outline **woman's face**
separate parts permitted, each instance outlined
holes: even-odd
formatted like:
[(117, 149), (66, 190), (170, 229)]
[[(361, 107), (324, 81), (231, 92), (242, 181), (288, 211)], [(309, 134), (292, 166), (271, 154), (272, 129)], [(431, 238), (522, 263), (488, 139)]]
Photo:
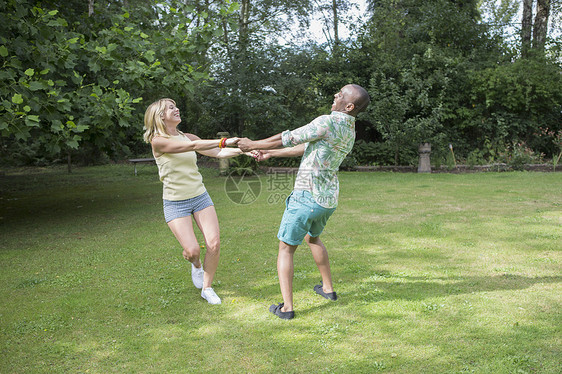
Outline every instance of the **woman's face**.
[(174, 103), (170, 101), (166, 101), (166, 105), (162, 115), (162, 120), (163, 120), (165, 124), (179, 124), (181, 121), (179, 110)]

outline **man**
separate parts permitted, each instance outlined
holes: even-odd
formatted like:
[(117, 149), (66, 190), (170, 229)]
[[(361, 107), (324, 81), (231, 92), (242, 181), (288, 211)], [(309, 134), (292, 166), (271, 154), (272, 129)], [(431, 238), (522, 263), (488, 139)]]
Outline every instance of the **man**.
[(322, 277), (322, 283), (314, 287), (315, 292), (329, 300), (337, 300), (337, 295), (333, 288), (327, 250), (319, 237), (330, 217), (337, 207), (339, 190), (337, 172), (341, 163), (353, 147), (355, 136), (355, 117), (367, 107), (370, 101), (367, 91), (359, 85), (350, 84), (343, 87), (334, 97), (330, 115), (320, 116), (310, 123), (293, 131), (288, 130), (266, 139), (255, 141), (246, 138), (239, 140), (238, 147), (245, 152), (260, 150), (259, 160), (264, 160), (273, 157), (303, 156), (295, 182), (294, 189), (288, 199), (278, 234), (279, 248), (277, 267), (283, 303), (271, 305), (269, 311), (283, 319), (294, 319), (292, 284), (294, 270), (293, 256), (298, 246), (304, 239), (308, 245)]

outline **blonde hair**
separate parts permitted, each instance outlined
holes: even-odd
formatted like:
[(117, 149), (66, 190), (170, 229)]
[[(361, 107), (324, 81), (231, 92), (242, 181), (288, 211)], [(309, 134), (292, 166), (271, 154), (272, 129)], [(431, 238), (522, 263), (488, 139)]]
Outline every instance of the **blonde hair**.
[(167, 98), (163, 98), (150, 104), (146, 110), (144, 118), (144, 129), (145, 131), (143, 136), (145, 143), (150, 143), (154, 137), (159, 136), (169, 137), (171, 136), (168, 132), (164, 123), (162, 119), (166, 106), (167, 101), (171, 102), (176, 105), (175, 101), (171, 99)]

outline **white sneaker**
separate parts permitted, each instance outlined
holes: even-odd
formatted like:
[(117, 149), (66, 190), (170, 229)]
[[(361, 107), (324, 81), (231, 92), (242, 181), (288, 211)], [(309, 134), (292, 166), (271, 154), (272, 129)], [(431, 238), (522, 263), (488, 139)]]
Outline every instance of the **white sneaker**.
[(201, 289), (203, 288), (204, 271), (202, 265), (200, 268), (196, 268), (192, 263), (192, 269), (191, 274), (193, 283), (196, 288)]
[(209, 304), (218, 305), (216, 304), (221, 304), (221, 300), (216, 294), (212, 288), (207, 288), (202, 290), (201, 295), (203, 298), (207, 300)]

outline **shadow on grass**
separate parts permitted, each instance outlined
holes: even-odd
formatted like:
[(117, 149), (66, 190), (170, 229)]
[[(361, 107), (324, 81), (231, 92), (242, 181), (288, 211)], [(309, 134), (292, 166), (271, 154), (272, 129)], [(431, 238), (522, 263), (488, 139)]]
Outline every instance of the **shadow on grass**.
[(66, 227), (71, 226), (92, 225), (116, 219), (128, 220), (132, 217), (137, 217), (139, 211), (150, 209), (161, 212), (161, 187), (158, 180), (153, 183), (147, 183), (145, 178), (138, 178), (127, 176), (114, 176), (108, 179), (101, 175), (98, 180), (89, 175), (60, 175), (56, 174), (51, 174), (3, 176), (0, 182), (2, 193), (0, 204), (0, 223), (5, 229), (16, 232), (20, 230), (22, 225), (41, 227), (51, 226), (56, 229), (61, 226)]
[[(562, 282), (562, 276), (529, 277), (511, 274), (500, 274), (496, 276), (439, 277), (434, 278), (398, 275), (383, 271), (375, 273), (371, 276), (355, 283), (355, 288), (351, 291), (338, 292), (338, 304), (347, 305), (371, 303), (396, 300), (415, 301), (466, 294), (527, 289), (537, 284), (550, 284)], [(305, 315), (330, 308), (332, 304), (327, 303), (299, 310), (299, 314)]]

